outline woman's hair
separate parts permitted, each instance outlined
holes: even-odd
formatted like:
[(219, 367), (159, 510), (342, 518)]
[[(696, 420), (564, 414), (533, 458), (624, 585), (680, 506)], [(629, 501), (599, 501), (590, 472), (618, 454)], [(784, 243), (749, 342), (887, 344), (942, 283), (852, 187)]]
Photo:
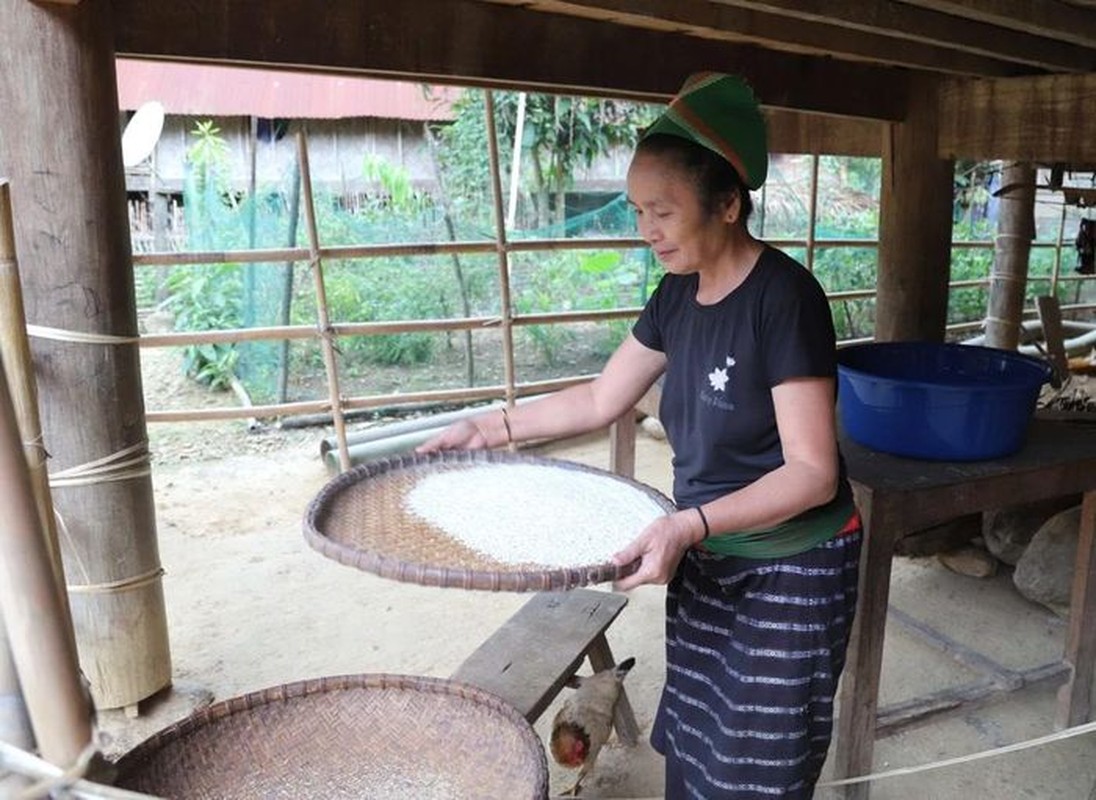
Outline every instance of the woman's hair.
[(716, 153), (690, 140), (672, 134), (654, 133), (640, 140), (636, 151), (668, 158), (678, 165), (690, 178), (696, 187), (702, 206), (709, 215), (719, 212), (722, 203), (731, 201), (734, 193), (738, 194), (741, 204), (740, 221), (745, 225), (753, 211), (753, 204), (749, 191), (733, 166), (725, 159)]

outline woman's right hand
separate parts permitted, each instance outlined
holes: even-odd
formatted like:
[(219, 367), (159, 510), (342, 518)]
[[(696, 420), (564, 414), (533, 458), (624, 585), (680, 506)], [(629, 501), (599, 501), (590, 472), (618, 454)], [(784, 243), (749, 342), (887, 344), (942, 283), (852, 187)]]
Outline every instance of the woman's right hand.
[(488, 447), (487, 439), (482, 430), (470, 419), (466, 419), (455, 422), (416, 448), (416, 453), (429, 453), (444, 450), (461, 450), (482, 449)]

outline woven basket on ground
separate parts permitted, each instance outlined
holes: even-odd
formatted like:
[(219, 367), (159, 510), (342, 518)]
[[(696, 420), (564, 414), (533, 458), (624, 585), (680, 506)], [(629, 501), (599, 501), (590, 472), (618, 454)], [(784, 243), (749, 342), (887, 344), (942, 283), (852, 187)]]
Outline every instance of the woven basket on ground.
[(334, 561), (399, 581), (434, 586), (500, 591), (535, 591), (558, 590), (616, 580), (633, 572), (637, 565), (618, 566), (611, 562), (562, 568), (525, 564), (509, 564), (479, 553), (404, 509), (404, 498), (420, 479), (443, 470), (466, 469), (486, 464), (527, 464), (581, 471), (626, 484), (647, 496), (669, 513), (675, 507), (664, 495), (636, 481), (592, 467), (566, 461), (503, 451), (476, 450), (404, 455), (362, 464), (331, 480), (310, 503), (304, 522), (304, 535), (310, 546)]
[(433, 678), (379, 674), (330, 677), (284, 685), (216, 703), (161, 731), (118, 759), (118, 787), (181, 800), (281, 800), (364, 798), (419, 800), (474, 798), (538, 799), (547, 797), (547, 766), (543, 746), (528, 722), (517, 711), (493, 695), (466, 684)]

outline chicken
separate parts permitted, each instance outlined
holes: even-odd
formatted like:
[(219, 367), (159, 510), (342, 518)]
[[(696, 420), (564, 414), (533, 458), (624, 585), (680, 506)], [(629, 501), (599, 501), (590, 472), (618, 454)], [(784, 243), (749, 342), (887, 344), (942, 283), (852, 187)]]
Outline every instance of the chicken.
[(582, 780), (594, 767), (598, 754), (611, 732), (615, 708), (620, 697), (623, 680), (636, 661), (629, 657), (616, 666), (585, 677), (576, 677), (577, 689), (565, 702), (554, 718), (549, 746), (555, 761), (565, 767), (580, 768), (576, 781), (563, 795), (578, 796)]

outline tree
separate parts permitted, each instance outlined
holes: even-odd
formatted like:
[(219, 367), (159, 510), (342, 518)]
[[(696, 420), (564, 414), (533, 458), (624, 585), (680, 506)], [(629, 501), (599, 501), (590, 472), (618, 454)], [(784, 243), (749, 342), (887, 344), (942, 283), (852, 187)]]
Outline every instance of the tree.
[[(526, 94), (521, 147), (531, 165), (527, 187), (535, 211), (536, 225), (541, 228), (552, 222), (562, 223), (565, 217), (564, 194), (573, 184), (574, 174), (579, 167), (589, 168), (596, 160), (616, 147), (634, 147), (641, 125), (654, 115), (649, 106), (619, 100), (539, 94)], [(489, 163), (484, 157), (488, 151), (485, 124), (485, 103), (483, 91), (468, 90), (454, 105), (456, 120), (437, 131), (442, 146), (439, 161), (456, 196), (462, 197), (466, 206), (473, 204), (482, 211), (492, 208), (490, 201)], [(515, 92), (494, 92), (495, 116), (500, 152), (511, 152), (518, 127), (519, 94)], [(508, 160), (501, 166), (504, 181), (508, 181)]]

